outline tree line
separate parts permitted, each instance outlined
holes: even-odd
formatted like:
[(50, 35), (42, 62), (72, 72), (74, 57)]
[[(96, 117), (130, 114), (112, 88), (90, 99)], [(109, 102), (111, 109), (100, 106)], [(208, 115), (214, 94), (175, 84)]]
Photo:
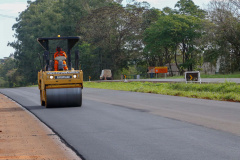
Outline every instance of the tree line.
[[(90, 76), (94, 79), (98, 79), (102, 69), (111, 69), (115, 78), (124, 73), (144, 74), (149, 66), (163, 66), (167, 64), (175, 64), (182, 75), (184, 71), (195, 70), (205, 62), (209, 62), (214, 66), (217, 62), (221, 65), (219, 72), (224, 73), (232, 73), (240, 70), (240, 33), (239, 13), (240, 1), (236, 0), (213, 0), (208, 4), (208, 8), (204, 10), (198, 6), (191, 0), (179, 0), (173, 9), (168, 7), (161, 9), (151, 8), (149, 4), (145, 2), (137, 2), (133, 0), (125, 6), (121, 5), (122, 0), (37, 0), (33, 2), (28, 1), (28, 6), (26, 10), (20, 13), (16, 23), (12, 27), (15, 32), (16, 41), (8, 43), (15, 49), (14, 55), (14, 59), (10, 59), (0, 64), (0, 81), (5, 80), (9, 86), (21, 86), (36, 83), (37, 79), (37, 73), (41, 68), (41, 64), (38, 56), (43, 54), (43, 50), (36, 40), (38, 37), (74, 36), (81, 36), (81, 41), (74, 49), (80, 50), (80, 60), (81, 68), (84, 72), (85, 81)], [(53, 54), (57, 45), (61, 45), (66, 50), (61, 41), (50, 44), (50, 52)]]

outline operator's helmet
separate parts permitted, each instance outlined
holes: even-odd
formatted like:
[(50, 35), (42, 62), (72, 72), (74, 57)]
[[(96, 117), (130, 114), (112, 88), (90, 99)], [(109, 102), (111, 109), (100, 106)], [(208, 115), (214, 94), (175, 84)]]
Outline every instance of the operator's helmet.
[(60, 46), (57, 46), (56, 51), (61, 51), (62, 50)]

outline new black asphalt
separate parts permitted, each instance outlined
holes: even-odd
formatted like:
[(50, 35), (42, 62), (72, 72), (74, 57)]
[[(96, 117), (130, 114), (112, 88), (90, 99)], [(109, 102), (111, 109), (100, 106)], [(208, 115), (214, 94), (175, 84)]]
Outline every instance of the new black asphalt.
[[(83, 107), (55, 108), (47, 109), (40, 105), (39, 90), (35, 87), (26, 88), (0, 89), (0, 92), (11, 98), (26, 108), (51, 128), (71, 146), (72, 146), (77, 153), (87, 160), (240, 160), (240, 137), (237, 133), (233, 133), (204, 127), (204, 124), (198, 124), (189, 120), (181, 119), (177, 113), (183, 116), (184, 109), (192, 108), (190, 112), (184, 116), (192, 114), (192, 117), (196, 116), (200, 121), (198, 114), (202, 114), (203, 121), (205, 112), (198, 111), (198, 108), (207, 107), (208, 103), (211, 111), (218, 107), (210, 108), (216, 103), (220, 105), (220, 110), (227, 104), (230, 110), (234, 108), (234, 112), (238, 111), (236, 107), (240, 105), (239, 103), (223, 102), (204, 100), (198, 100), (180, 97), (169, 96), (128, 92), (93, 89), (83, 88)], [(180, 108), (181, 112), (177, 111), (172, 115), (166, 112), (166, 116), (160, 114), (165, 111), (166, 107), (172, 105), (177, 108)], [(230, 120), (239, 124), (237, 117)], [(227, 117), (232, 117), (230, 112), (226, 111)], [(170, 117), (176, 115), (175, 119)], [(205, 118), (207, 121), (212, 119)], [(220, 115), (217, 119), (221, 119)]]

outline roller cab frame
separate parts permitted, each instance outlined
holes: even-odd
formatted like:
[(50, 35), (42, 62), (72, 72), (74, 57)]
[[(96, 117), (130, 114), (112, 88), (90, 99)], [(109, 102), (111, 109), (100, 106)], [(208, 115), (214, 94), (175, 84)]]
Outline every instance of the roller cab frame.
[[(72, 68), (71, 59), (71, 50), (74, 45), (80, 40), (80, 37), (54, 37), (50, 38), (38, 38), (37, 40), (40, 44), (45, 50), (43, 56), (43, 62), (42, 69), (38, 73), (38, 85), (40, 92), (40, 101), (42, 106), (51, 107), (66, 107), (77, 106), (81, 107), (82, 103), (83, 76), (83, 71), (77, 68), (80, 68), (78, 63), (79, 61), (79, 52), (75, 50), (75, 68), (76, 69)], [(49, 47), (49, 40), (67, 40), (68, 44), (67, 55), (67, 62), (68, 70), (64, 70), (54, 71), (54, 59), (51, 60), (49, 57), (54, 57), (50, 56)]]

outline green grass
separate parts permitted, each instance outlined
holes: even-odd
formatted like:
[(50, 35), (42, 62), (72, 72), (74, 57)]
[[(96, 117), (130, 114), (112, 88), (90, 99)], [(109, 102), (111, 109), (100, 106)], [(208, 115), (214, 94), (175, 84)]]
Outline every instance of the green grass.
[[(212, 75), (200, 74), (201, 78), (240, 78), (240, 73), (235, 73), (233, 74), (218, 74)], [(184, 76), (174, 76), (172, 77), (168, 76), (167, 79), (184, 79)], [(161, 77), (161, 79), (163, 79), (166, 77)], [(156, 79), (155, 77), (154, 79)]]
[(162, 83), (140, 82), (130, 82), (126, 83), (122, 82), (84, 82), (84, 87), (91, 88), (109, 89), (114, 90), (130, 91), (135, 92), (140, 92), (149, 93), (160, 94), (177, 96), (188, 97), (197, 98), (208, 99), (226, 101), (231, 101), (240, 102), (240, 85), (235, 83), (229, 82), (222, 83), (216, 84), (203, 84), (187, 83), (189, 84), (181, 83)]
[(233, 74), (221, 74), (209, 75), (201, 74), (201, 78), (240, 78), (240, 73), (235, 73)]
[(26, 86), (29, 87), (38, 87), (38, 85), (28, 85), (30, 86)]

